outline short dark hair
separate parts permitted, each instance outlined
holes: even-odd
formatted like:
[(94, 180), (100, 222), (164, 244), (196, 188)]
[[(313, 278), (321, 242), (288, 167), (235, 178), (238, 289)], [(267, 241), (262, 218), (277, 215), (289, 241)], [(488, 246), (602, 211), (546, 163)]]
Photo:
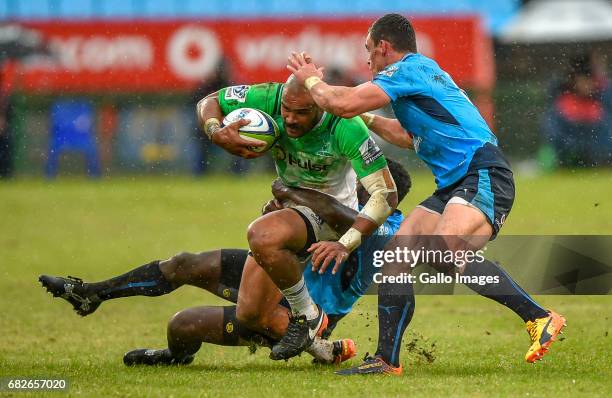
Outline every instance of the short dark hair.
[(388, 41), (396, 51), (417, 53), (417, 48), (415, 32), (409, 20), (400, 14), (386, 14), (374, 22), (369, 29), (370, 36), (376, 45), (382, 40)]
[(401, 202), (410, 190), (411, 188), (411, 180), (410, 176), (405, 168), (398, 162), (394, 160), (387, 158), (387, 162), (389, 170), (395, 182), (397, 188), (398, 202)]

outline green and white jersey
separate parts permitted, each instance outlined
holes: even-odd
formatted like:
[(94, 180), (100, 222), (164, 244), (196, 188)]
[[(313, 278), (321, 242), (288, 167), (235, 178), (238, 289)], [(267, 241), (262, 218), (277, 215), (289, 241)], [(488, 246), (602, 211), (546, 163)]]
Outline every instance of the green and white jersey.
[(284, 85), (279, 83), (265, 83), (249, 86), (244, 85), (230, 87), (220, 90), (218, 96), (223, 115), (240, 108), (254, 108), (267, 113), (275, 119), (280, 129), (280, 139), (272, 150), (275, 164), (278, 175), (287, 186), (310, 188), (331, 195), (345, 205), (357, 210), (356, 176), (360, 179), (385, 167), (386, 161), (381, 151), (369, 134), (368, 130), (361, 118), (344, 119), (325, 113), (317, 125), (308, 133), (298, 138), (289, 137), (286, 133), (281, 115), (281, 97)]

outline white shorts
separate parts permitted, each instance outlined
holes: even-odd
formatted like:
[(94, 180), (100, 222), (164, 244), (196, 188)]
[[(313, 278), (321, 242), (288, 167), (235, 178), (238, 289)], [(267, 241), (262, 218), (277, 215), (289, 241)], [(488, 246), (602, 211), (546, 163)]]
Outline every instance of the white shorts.
[(342, 236), (329, 225), (325, 222), (309, 207), (298, 205), (290, 205), (289, 207), (295, 210), (303, 216), (304, 221), (308, 221), (315, 237), (309, 237), (309, 241), (314, 239), (315, 242), (322, 241), (336, 241)]

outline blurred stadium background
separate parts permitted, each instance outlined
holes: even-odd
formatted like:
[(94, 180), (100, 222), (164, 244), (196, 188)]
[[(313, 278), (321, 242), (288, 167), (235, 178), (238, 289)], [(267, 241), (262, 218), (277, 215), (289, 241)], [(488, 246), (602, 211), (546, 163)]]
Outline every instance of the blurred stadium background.
[[(553, 103), (554, 81), (562, 81), (575, 56), (589, 55), (589, 72), (607, 85), (608, 57), (612, 52), (612, 4), (606, 0), (476, 0), (352, 1), (350, 7), (342, 0), (285, 1), (191, 0), (1, 0), (0, 5), (2, 67), (0, 96), (7, 125), (2, 136), (1, 175), (30, 175), (83, 174), (86, 168), (92, 175), (130, 173), (204, 173), (210, 171), (241, 171), (271, 167), (266, 159), (246, 164), (210, 147), (199, 134), (194, 117), (194, 104), (201, 96), (223, 85), (286, 79), (285, 60), (289, 50), (304, 49), (328, 69), (328, 79), (348, 85), (368, 80), (363, 43), (365, 30), (376, 17), (387, 12), (400, 12), (414, 19), (421, 52), (436, 59), (470, 95), (499, 136), (502, 145), (520, 172), (554, 168), (558, 164), (542, 119)], [(592, 140), (605, 149), (603, 158), (579, 163), (609, 164), (612, 150), (612, 94), (602, 100), (604, 112), (603, 130)], [(42, 45), (18, 54), (6, 44), (12, 40), (23, 46), (26, 39), (10, 36), (15, 24), (39, 36)], [(76, 153), (63, 150), (68, 146), (77, 149)], [(396, 148), (385, 148), (395, 155)]]
[[(404, 340), (405, 377), (397, 379), (339, 378), (301, 358), (285, 363), (271, 363), (265, 351), (245, 356), (246, 350), (205, 346), (193, 365), (183, 369), (126, 369), (121, 362), (123, 352), (136, 347), (162, 347), (166, 320), (174, 313), (189, 306), (222, 302), (192, 287), (158, 300), (142, 297), (105, 304), (95, 315), (80, 319), (59, 299), (53, 300), (37, 284), (38, 274), (73, 275), (96, 281), (183, 250), (196, 251), (225, 247), (245, 247), (244, 230), (270, 196), (271, 166), (266, 158), (247, 163), (209, 146), (195, 125), (194, 103), (203, 95), (224, 85), (286, 79), (285, 60), (290, 50), (305, 50), (327, 68), (327, 80), (352, 85), (368, 79), (363, 46), (367, 26), (382, 13), (399, 12), (413, 19), (421, 51), (437, 60), (469, 94), (495, 130), (517, 173), (517, 201), (503, 234), (611, 234), (612, 207), (611, 132), (612, 97), (608, 78), (612, 48), (612, 3), (606, 0), (351, 0), (204, 0), (0, 0), (0, 180), (0, 216), (0, 331), (0, 376), (50, 376), (70, 378), (70, 394), (86, 396), (315, 396), (361, 396), (373, 392), (388, 396), (610, 396), (610, 296), (540, 296), (543, 304), (557, 309), (569, 318), (567, 340), (558, 344), (541, 366), (529, 367), (522, 358), (528, 339), (518, 318), (475, 296), (419, 296), (415, 317)], [(374, 349), (377, 334), (375, 297), (365, 297), (338, 331), (338, 336), (354, 338), (360, 346), (360, 356)], [(415, 186), (400, 208), (408, 211), (434, 190), (433, 177), (408, 153), (386, 146), (385, 151), (409, 166)], [(555, 129), (564, 111), (572, 122)], [(248, 172), (248, 182), (233, 175)], [(88, 181), (86, 172), (104, 179)], [(190, 177), (213, 173), (202, 180)], [(44, 176), (59, 178), (48, 184)]]

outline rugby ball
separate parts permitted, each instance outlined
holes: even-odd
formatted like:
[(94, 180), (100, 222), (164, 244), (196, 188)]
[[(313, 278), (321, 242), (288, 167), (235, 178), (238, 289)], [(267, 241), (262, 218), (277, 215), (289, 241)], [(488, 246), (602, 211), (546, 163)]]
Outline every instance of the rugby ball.
[(263, 142), (267, 146), (257, 147), (250, 147), (254, 152), (264, 152), (270, 149), (278, 139), (280, 135), (279, 129), (277, 124), (271, 116), (264, 112), (250, 108), (241, 108), (233, 111), (226, 115), (222, 122), (224, 127), (241, 119), (247, 119), (251, 122), (249, 124), (240, 128), (239, 132), (242, 137), (253, 142)]

